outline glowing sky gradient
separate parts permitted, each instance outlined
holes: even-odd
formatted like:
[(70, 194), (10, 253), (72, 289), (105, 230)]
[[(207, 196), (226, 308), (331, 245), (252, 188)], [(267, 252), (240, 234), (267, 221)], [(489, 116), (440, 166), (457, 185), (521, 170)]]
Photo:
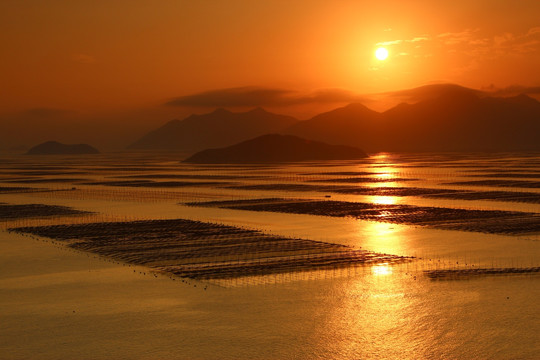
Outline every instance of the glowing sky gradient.
[[(158, 1), (142, 0), (82, 1), (78, 0), (3, 0), (0, 4), (0, 42), (2, 46), (0, 73), (0, 113), (36, 108), (67, 109), (82, 112), (98, 111), (109, 112), (160, 106), (175, 98), (201, 92), (249, 86), (291, 90), (309, 93), (333, 89), (358, 94), (376, 93), (413, 87), (432, 82), (451, 82), (474, 88), (491, 86), (504, 87), (513, 85), (536, 86), (540, 85), (540, 2), (535, 0), (507, 1), (498, 0), (414, 1), (295, 1), (205, 0), (197, 1), (163, 0)], [(374, 57), (374, 49), (384, 45), (389, 51), (389, 58), (382, 63)]]

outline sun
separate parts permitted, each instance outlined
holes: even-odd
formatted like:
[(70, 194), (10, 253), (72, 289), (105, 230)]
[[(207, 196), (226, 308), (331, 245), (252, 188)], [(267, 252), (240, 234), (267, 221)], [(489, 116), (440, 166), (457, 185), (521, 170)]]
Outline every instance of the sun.
[(388, 57), (388, 51), (387, 49), (383, 47), (380, 47), (376, 49), (375, 53), (375, 57), (379, 60), (383, 61), (384, 60)]

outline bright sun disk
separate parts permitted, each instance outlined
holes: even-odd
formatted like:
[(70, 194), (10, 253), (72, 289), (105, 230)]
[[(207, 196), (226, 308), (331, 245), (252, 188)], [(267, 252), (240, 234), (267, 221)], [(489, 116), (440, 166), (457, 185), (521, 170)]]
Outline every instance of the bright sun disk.
[(385, 60), (388, 56), (388, 51), (387, 49), (383, 47), (376, 48), (375, 55), (378, 60)]

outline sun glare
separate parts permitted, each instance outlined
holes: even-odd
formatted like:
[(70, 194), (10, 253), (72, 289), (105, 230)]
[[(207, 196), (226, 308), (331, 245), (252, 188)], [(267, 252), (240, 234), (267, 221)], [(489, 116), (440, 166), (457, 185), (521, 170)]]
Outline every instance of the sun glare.
[(371, 267), (371, 270), (373, 274), (378, 276), (391, 275), (393, 271), (393, 269), (386, 263), (382, 263), (384, 264), (379, 264)]
[(376, 49), (375, 53), (375, 57), (379, 60), (385, 60), (388, 56), (388, 51), (387, 49), (383, 47), (380, 47)]

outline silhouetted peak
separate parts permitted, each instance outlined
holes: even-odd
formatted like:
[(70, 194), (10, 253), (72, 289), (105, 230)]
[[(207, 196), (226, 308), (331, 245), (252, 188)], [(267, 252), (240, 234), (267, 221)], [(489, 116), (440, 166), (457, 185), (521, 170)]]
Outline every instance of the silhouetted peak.
[(513, 100), (518, 103), (523, 104), (540, 104), (540, 102), (537, 100), (523, 93), (509, 99)]
[(270, 113), (261, 107), (257, 107), (250, 110), (249, 109), (248, 113), (253, 114), (266, 114)]
[(406, 110), (412, 106), (412, 104), (404, 102), (402, 102), (389, 109), (384, 112), (386, 114), (395, 112), (408, 111)]
[(370, 116), (380, 114), (375, 111), (360, 103), (352, 103), (347, 105), (316, 116), (314, 118), (337, 115), (338, 116), (349, 116), (353, 117), (362, 116)]
[(527, 95), (523, 93), (520, 94), (514, 97), (517, 99), (525, 99), (534, 100), (534, 99)]
[[(440, 110), (451, 108), (460, 108), (469, 106), (473, 106), (473, 104), (480, 101), (480, 93), (474, 90), (455, 85), (444, 88), (440, 88), (444, 91), (439, 91), (432, 94), (433, 96), (426, 94), (423, 95), (424, 99), (416, 103), (417, 106), (432, 106), (439, 107)], [(405, 109), (404, 105), (400, 109), (401, 110)]]
[(342, 109), (353, 110), (353, 111), (366, 110), (373, 111), (361, 103), (352, 103), (343, 107)]
[(483, 93), (480, 91), (464, 87), (459, 85), (447, 83), (440, 84), (433, 84), (421, 86), (416, 88), (397, 91), (392, 93), (392, 95), (404, 98), (409, 103), (415, 103), (435, 100), (436, 101), (444, 100), (461, 102), (465, 100), (469, 100), (478, 99)]
[(210, 114), (217, 115), (228, 115), (232, 113), (230, 111), (223, 108), (217, 108)]
[(456, 94), (469, 94), (478, 95), (480, 92), (477, 90), (465, 87), (460, 85), (448, 83), (443, 83), (441, 84), (434, 84), (426, 85), (416, 88), (404, 91), (413, 94), (422, 94), (435, 96), (440, 96)]
[(331, 110), (327, 112), (317, 115), (314, 118), (336, 115), (350, 115), (369, 114), (373, 113), (377, 114), (378, 113), (370, 109), (364, 105), (360, 103), (352, 103), (345, 106)]

